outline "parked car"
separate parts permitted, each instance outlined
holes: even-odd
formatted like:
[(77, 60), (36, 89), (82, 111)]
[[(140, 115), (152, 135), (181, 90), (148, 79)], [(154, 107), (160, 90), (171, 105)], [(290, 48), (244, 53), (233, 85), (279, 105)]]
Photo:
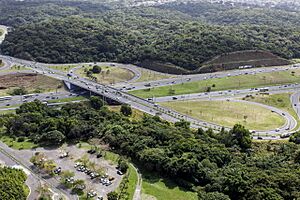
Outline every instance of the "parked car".
[(88, 197), (94, 197), (98, 194), (94, 191), (92, 190), (87, 193)]
[(64, 152), (66, 153), (62, 153), (60, 156), (59, 154), (59, 158), (64, 158), (69, 156), (68, 152)]
[(55, 169), (54, 172), (56, 174), (62, 173), (61, 172), (61, 167), (59, 167)]
[(123, 172), (119, 170), (117, 172), (118, 175), (123, 175)]
[(103, 157), (102, 156), (101, 152), (100, 154), (99, 152), (96, 157), (99, 158)]

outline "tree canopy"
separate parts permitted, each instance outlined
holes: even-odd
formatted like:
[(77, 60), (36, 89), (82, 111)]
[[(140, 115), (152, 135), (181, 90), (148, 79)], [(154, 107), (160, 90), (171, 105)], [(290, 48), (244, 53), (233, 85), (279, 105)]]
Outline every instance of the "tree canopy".
[[(123, 114), (110, 111), (105, 105), (99, 108), (93, 108), (89, 102), (67, 104), (58, 109), (46, 107), (38, 101), (26, 103), (17, 110), (17, 114), (6, 114), (1, 117), (7, 135), (12, 137), (25, 136), (44, 146), (45, 137), (49, 138), (48, 142), (77, 141), (81, 140), (85, 141), (91, 138), (97, 138), (121, 155), (129, 157), (146, 170), (155, 172), (169, 177), (187, 189), (199, 192), (199, 198), (212, 199), (216, 198), (225, 200), (230, 199), (234, 200), (247, 199), (299, 199), (300, 176), (298, 170), (300, 163), (300, 147), (293, 143), (280, 143), (268, 144), (252, 143), (250, 139), (250, 132), (240, 125), (235, 125), (231, 131), (222, 130), (217, 133), (209, 129), (205, 130), (201, 129), (195, 130), (189, 128), (189, 123), (181, 121), (175, 125), (165, 121), (156, 116), (145, 115), (141, 120), (133, 120)], [(120, 160), (120, 164), (125, 172), (126, 167)]]
[[(197, 69), (208, 61), (216, 56), (231, 52), (247, 50), (261, 50), (268, 51), (287, 59), (300, 57), (299, 21), (300, 17), (298, 13), (275, 9), (235, 7), (235, 9), (228, 7), (222, 7), (207, 3), (191, 4), (168, 4), (163, 6), (149, 7), (141, 7), (111, 9), (100, 4), (98, 10), (86, 8), (93, 6), (87, 2), (81, 3), (79, 7), (77, 2), (68, 4), (52, 1), (51, 3), (43, 4), (37, 2), (28, 4), (20, 3), (4, 4), (4, 8), (0, 11), (4, 13), (0, 18), (3, 23), (14, 26), (14, 30), (8, 34), (1, 47), (2, 51), (6, 54), (26, 59), (49, 63), (64, 63), (108, 61), (137, 64), (148, 68), (154, 63), (159, 66), (154, 69), (161, 71), (169, 65), (179, 66), (178, 71), (187, 73)], [(286, 23), (286, 18), (291, 19)]]

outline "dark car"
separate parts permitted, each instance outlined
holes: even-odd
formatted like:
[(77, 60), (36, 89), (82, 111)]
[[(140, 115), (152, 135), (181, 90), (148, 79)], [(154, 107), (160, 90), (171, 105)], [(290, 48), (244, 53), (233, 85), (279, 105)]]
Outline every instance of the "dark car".
[(59, 167), (55, 169), (54, 172), (56, 174), (62, 173), (61, 172), (61, 167)]
[(119, 170), (117, 172), (118, 175), (123, 175), (123, 172)]
[(102, 157), (102, 154), (96, 154), (98, 155), (95, 157), (100, 158)]

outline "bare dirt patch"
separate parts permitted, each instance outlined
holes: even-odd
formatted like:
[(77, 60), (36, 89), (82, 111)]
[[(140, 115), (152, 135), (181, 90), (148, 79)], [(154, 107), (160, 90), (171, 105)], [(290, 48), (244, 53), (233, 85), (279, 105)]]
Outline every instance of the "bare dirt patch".
[(63, 83), (61, 81), (42, 75), (37, 74), (19, 73), (14, 73), (16, 74), (12, 74), (4, 75), (0, 76), (0, 90), (6, 90), (11, 89), (17, 87), (23, 87), (28, 90), (33, 90), (38, 89), (44, 91), (54, 90), (58, 87), (63, 87)]

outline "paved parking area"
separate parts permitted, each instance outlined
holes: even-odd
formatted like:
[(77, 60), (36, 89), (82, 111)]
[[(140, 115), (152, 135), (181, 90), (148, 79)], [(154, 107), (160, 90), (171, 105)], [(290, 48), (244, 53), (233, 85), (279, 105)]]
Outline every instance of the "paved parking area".
[[(101, 196), (106, 197), (106, 194), (110, 192), (115, 190), (119, 185), (123, 177), (117, 174), (116, 165), (111, 165), (108, 161), (101, 158), (96, 158), (96, 155), (92, 154), (92, 155), (87, 153), (87, 150), (79, 148), (73, 145), (62, 149), (64, 152), (69, 152), (69, 156), (65, 158), (58, 158), (62, 153), (61, 149), (51, 149), (39, 148), (32, 150), (23, 150), (19, 151), (25, 159), (29, 160), (36, 152), (40, 152), (46, 155), (47, 159), (52, 160), (56, 163), (58, 167), (61, 167), (62, 171), (69, 170), (75, 173), (74, 179), (80, 179), (85, 181), (86, 186), (86, 190), (94, 190), (97, 194), (97, 196)], [(77, 171), (74, 166), (77, 160), (83, 157), (84, 155), (88, 155), (89, 161), (94, 163), (98, 166), (102, 167), (108, 175), (110, 177), (115, 177), (111, 185), (107, 186), (102, 185), (97, 178), (92, 180), (89, 175), (88, 175), (83, 172)], [(56, 179), (60, 179), (57, 176)]]

